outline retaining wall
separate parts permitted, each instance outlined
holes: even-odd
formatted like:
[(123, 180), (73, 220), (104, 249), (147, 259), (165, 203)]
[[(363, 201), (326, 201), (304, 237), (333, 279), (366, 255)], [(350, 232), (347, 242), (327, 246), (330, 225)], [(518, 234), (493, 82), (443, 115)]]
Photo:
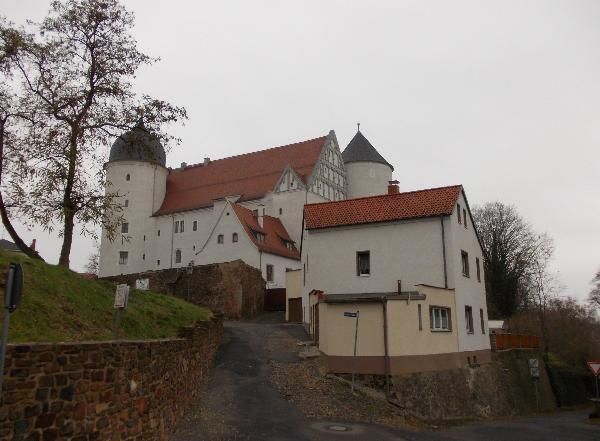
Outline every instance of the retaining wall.
[(75, 441), (98, 440), (167, 440), (191, 402), (197, 398), (221, 340), (223, 331), (222, 318), (215, 318), (192, 327), (182, 328), (179, 338), (157, 340), (59, 343), (12, 344), (8, 346), (4, 385), (0, 410), (0, 440), (62, 440)]

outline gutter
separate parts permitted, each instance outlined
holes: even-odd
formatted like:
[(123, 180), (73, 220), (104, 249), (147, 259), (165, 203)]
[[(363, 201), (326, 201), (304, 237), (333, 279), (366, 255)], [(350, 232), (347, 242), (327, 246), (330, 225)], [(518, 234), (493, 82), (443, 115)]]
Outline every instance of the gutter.
[(446, 248), (445, 237), (444, 216), (440, 216), (441, 229), (443, 258), (443, 262), (444, 282), (444, 288), (447, 289), (448, 287), (447, 266)]

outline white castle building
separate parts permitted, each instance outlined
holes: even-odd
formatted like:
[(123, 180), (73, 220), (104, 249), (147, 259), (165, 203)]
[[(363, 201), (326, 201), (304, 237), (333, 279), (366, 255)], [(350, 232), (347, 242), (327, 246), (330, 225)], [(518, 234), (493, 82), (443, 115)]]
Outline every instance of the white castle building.
[(147, 271), (224, 262), (239, 259), (260, 270), (269, 288), (285, 287), (285, 270), (302, 268), (300, 250), (303, 226), (303, 208), (305, 204), (340, 200), (386, 193), (394, 169), (358, 130), (342, 154), (333, 130), (323, 137), (218, 160), (205, 159), (202, 164), (188, 165), (184, 163), (177, 169), (167, 168), (165, 151), (157, 138), (140, 123), (135, 128), (118, 138), (112, 146), (106, 168), (108, 185), (107, 192), (118, 192), (124, 219), (116, 239), (110, 242), (103, 230), (100, 254), (100, 277), (138, 273)]

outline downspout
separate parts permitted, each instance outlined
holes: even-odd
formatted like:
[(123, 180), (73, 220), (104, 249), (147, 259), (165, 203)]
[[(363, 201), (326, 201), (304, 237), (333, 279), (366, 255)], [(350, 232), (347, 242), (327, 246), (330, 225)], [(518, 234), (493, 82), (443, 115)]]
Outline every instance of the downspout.
[(445, 240), (445, 236), (444, 217), (440, 216), (441, 227), (442, 243), (443, 264), (444, 280), (444, 288), (446, 289), (448, 288), (447, 269), (446, 247)]
[(382, 300), (383, 316), (384, 346), (384, 350), (385, 386), (385, 394), (388, 401), (390, 400), (390, 385), (389, 381), (390, 375), (390, 365), (388, 343), (388, 331), (387, 308), (387, 298), (388, 297), (384, 296), (380, 299)]
[(173, 257), (174, 239), (174, 215), (172, 215), (172, 220), (171, 239), (171, 249), (170, 264), (170, 268), (173, 268)]

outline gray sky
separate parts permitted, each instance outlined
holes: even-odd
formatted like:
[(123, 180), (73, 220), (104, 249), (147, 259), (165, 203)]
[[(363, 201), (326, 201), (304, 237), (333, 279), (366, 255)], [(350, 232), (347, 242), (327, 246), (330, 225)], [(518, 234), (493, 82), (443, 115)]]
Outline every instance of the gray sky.
[[(515, 205), (536, 230), (553, 236), (556, 248), (554, 266), (569, 295), (584, 299), (590, 288), (590, 280), (600, 265), (600, 16), (600, 1), (422, 1), (240, 1), (126, 0), (126, 7), (134, 12), (138, 23), (134, 32), (142, 50), (163, 60), (139, 72), (137, 85), (140, 90), (186, 107), (190, 117), (185, 127), (175, 127), (172, 132), (184, 139), (182, 145), (168, 155), (169, 165), (201, 162), (204, 157), (218, 158), (317, 137), (334, 129), (342, 147), (352, 138), (359, 120), (364, 134), (394, 167), (403, 191), (459, 183), (464, 185), (471, 205), (496, 200)], [(48, 8), (49, 0), (0, 0), (0, 11), (15, 23), (40, 19)], [(22, 232), (27, 240), (37, 237), (41, 254), (56, 263), (61, 241), (42, 232)], [(73, 269), (82, 269), (92, 248), (90, 239), (77, 237), (72, 254)]]

